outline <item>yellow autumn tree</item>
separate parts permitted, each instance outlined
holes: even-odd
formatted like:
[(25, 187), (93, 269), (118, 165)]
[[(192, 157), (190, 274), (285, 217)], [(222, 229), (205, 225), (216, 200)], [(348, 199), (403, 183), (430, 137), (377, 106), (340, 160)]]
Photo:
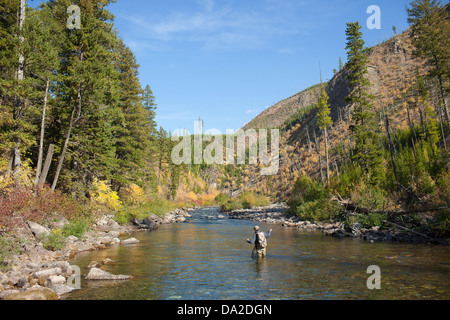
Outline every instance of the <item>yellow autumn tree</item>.
[(109, 209), (117, 211), (122, 206), (122, 202), (121, 202), (117, 192), (113, 191), (107, 181), (99, 181), (96, 177), (93, 182), (93, 187), (94, 191), (93, 193), (92, 200), (96, 205), (105, 207)]
[(145, 201), (145, 195), (144, 191), (141, 187), (136, 184), (129, 184), (121, 193), (121, 198), (126, 204), (135, 205), (139, 205), (144, 203)]

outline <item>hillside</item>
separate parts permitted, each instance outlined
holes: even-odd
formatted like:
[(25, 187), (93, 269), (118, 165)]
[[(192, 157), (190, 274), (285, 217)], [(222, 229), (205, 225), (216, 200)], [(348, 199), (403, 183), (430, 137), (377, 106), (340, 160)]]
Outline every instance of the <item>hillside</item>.
[(242, 128), (243, 130), (252, 129), (275, 128), (279, 127), (283, 124), (285, 120), (293, 116), (296, 112), (309, 106), (317, 103), (318, 99), (318, 91), (319, 85), (315, 85), (306, 89), (301, 92), (281, 101), (269, 108), (265, 110)]
[[(319, 164), (319, 159), (323, 162), (324, 152), (322, 132), (316, 127), (316, 115), (313, 106), (318, 100), (318, 85), (280, 102), (266, 110), (242, 129), (253, 129), (278, 127), (282, 129), (280, 145), (280, 170), (276, 176), (268, 178), (258, 176), (259, 168), (255, 166), (247, 166), (243, 171), (243, 189), (254, 190), (284, 199), (288, 196), (293, 184), (299, 176), (306, 175), (319, 179), (323, 173)], [(427, 71), (424, 62), (414, 56), (409, 31), (392, 37), (392, 38), (374, 47), (369, 50), (368, 78), (371, 83), (370, 93), (375, 95), (375, 109), (390, 115), (392, 130), (408, 128), (408, 111), (410, 122), (417, 124), (420, 120), (420, 115), (410, 104), (414, 103), (413, 85), (415, 81), (415, 73), (418, 67), (422, 75)], [(344, 100), (349, 92), (347, 77), (348, 72), (346, 66), (330, 80), (326, 86), (334, 126), (329, 130), (330, 146), (333, 150), (330, 160), (332, 175), (336, 176), (338, 172), (346, 162), (349, 140), (348, 119), (352, 112)], [(379, 131), (384, 135), (384, 122), (380, 121)], [(436, 96), (432, 92), (432, 100)]]

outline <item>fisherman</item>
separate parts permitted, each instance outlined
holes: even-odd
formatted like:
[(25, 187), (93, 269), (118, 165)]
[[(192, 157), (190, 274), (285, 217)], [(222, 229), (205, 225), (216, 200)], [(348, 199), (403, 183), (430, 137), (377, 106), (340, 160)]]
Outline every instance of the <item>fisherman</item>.
[(273, 229), (269, 230), (268, 233), (264, 233), (260, 231), (260, 226), (256, 226), (252, 229), (256, 232), (255, 233), (252, 239), (253, 240), (247, 239), (248, 244), (254, 244), (255, 246), (253, 250), (252, 255), (254, 257), (266, 257), (267, 240), (271, 235)]

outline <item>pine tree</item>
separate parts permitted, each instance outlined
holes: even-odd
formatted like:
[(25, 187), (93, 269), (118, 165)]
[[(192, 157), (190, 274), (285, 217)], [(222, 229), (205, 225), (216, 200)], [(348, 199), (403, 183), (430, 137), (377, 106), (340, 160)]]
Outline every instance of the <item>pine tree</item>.
[(157, 128), (156, 130), (157, 124), (155, 118), (156, 117), (156, 113), (157, 105), (155, 101), (156, 100), (152, 90), (150, 86), (147, 84), (144, 90), (143, 95), (143, 103), (144, 107), (147, 111), (148, 115), (148, 119), (149, 125), (151, 128), (150, 136), (155, 136), (157, 132)]
[(151, 175), (150, 184), (154, 190), (157, 184), (155, 176), (155, 171), (158, 164), (158, 160), (157, 153), (158, 155), (159, 133), (157, 128), (156, 115), (156, 111), (157, 107), (156, 100), (150, 85), (147, 84), (143, 91), (142, 98), (142, 102), (146, 113), (147, 129), (146, 135), (148, 140), (149, 140), (148, 147), (145, 154), (146, 168), (152, 168), (151, 172), (148, 173)]
[(162, 183), (161, 182), (163, 172), (166, 168), (166, 166), (170, 165), (171, 161), (171, 141), (166, 131), (161, 127), (160, 128), (158, 133), (157, 142), (157, 162), (158, 180), (158, 184)]
[(333, 122), (330, 116), (331, 113), (329, 104), (328, 102), (329, 98), (324, 87), (321, 92), (321, 93), (317, 107), (317, 124), (324, 134), (325, 142), (326, 159), (327, 179), (327, 184), (330, 185), (330, 176), (329, 155), (328, 132), (328, 128), (333, 124)]
[(114, 123), (116, 156), (118, 160), (118, 167), (114, 174), (114, 181), (117, 188), (133, 182), (142, 185), (145, 179), (144, 174), (146, 152), (149, 146), (149, 137), (148, 132), (150, 129), (147, 112), (143, 105), (141, 96), (142, 92), (138, 76), (138, 65), (135, 57), (131, 50), (120, 40), (118, 48), (118, 58), (116, 64), (116, 68), (119, 73), (120, 88), (119, 91), (119, 99), (120, 115)]
[(29, 10), (27, 19), (24, 28), (24, 32), (27, 36), (24, 42), (24, 49), (26, 77), (25, 84), (29, 88), (27, 98), (30, 104), (35, 108), (37, 123), (40, 127), (39, 148), (37, 158), (37, 163), (35, 184), (37, 184), (41, 174), (43, 162), (45, 133), (46, 125), (47, 111), (55, 83), (58, 79), (57, 74), (59, 63), (59, 55), (58, 46), (62, 39), (62, 34), (63, 26), (57, 23), (53, 19), (48, 7), (44, 7), (39, 10)]
[(342, 70), (344, 66), (343, 61), (341, 57), (339, 57), (339, 71), (341, 71)]
[(439, 127), (436, 120), (435, 121), (436, 116), (434, 111), (430, 104), (428, 90), (426, 86), (425, 79), (417, 72), (417, 81), (416, 85), (418, 96), (419, 111), (421, 115), (422, 127), (422, 131), (420, 134), (424, 140), (429, 143), (432, 154), (435, 155), (438, 150), (437, 145), (440, 140), (439, 133)]
[[(107, 0), (91, 0), (78, 2), (81, 12), (81, 29), (65, 29), (65, 37), (60, 54), (61, 62), (60, 70), (61, 80), (58, 84), (58, 109), (53, 110), (61, 115), (60, 140), (61, 150), (51, 189), (55, 189), (65, 161), (71, 163), (63, 167), (67, 175), (66, 184), (72, 184), (71, 190), (86, 185), (96, 177), (110, 178), (111, 170), (115, 167), (113, 135), (111, 121), (117, 116), (118, 80), (118, 74), (114, 67), (113, 61), (116, 54), (117, 38), (112, 31), (112, 21), (114, 17), (105, 7), (113, 1)], [(66, 0), (51, 0), (47, 4), (53, 13), (56, 20), (64, 26), (67, 22), (67, 8), (72, 5), (72, 1)], [(73, 137), (74, 143), (69, 144)], [(67, 154), (71, 156), (66, 159)]]
[(10, 160), (6, 174), (8, 177), (12, 172), (17, 184), (19, 183), (19, 176), (22, 160), (22, 156), (28, 148), (33, 142), (34, 133), (36, 128), (27, 121), (26, 117), (29, 110), (26, 98), (27, 85), (24, 82), (24, 57), (23, 52), (24, 32), (23, 27), (25, 22), (26, 10), (26, 0), (2, 0), (0, 3), (0, 73), (0, 114), (2, 118), (2, 122), (0, 138), (2, 145), (0, 151), (9, 153)]
[(431, 67), (429, 74), (430, 78), (436, 78), (438, 82), (438, 86), (447, 122), (450, 126), (450, 116), (448, 106), (447, 96), (450, 89), (449, 83), (450, 79), (450, 40), (448, 35), (450, 34), (450, 21), (448, 16), (448, 12), (444, 9), (440, 0), (415, 0), (410, 3), (410, 8), (407, 9), (408, 17), (408, 22), (412, 27), (411, 37), (412, 42), (416, 49), (415, 54), (426, 59)]
[(383, 179), (382, 153), (379, 147), (379, 137), (376, 124), (374, 107), (373, 102), (374, 96), (369, 93), (370, 81), (366, 78), (368, 58), (364, 40), (362, 38), (361, 27), (357, 21), (356, 23), (347, 23), (347, 28), (346, 32), (347, 38), (347, 44), (348, 62), (347, 64), (349, 72), (348, 78), (350, 90), (350, 94), (345, 99), (354, 109), (352, 122), (350, 129), (355, 138), (355, 144), (353, 154), (353, 160), (357, 161), (369, 179), (372, 184), (377, 184)]
[[(0, 0), (0, 10), (1, 14), (0, 19), (0, 117), (1, 121), (0, 136), (0, 154), (9, 153), (8, 158), (14, 145), (14, 128), (17, 123), (13, 120), (14, 90), (16, 83), (15, 73), (17, 69), (17, 56), (18, 38), (16, 37), (17, 31), (17, 12), (19, 4), (19, 0)], [(8, 171), (11, 171), (12, 164), (10, 161), (10, 167)]]

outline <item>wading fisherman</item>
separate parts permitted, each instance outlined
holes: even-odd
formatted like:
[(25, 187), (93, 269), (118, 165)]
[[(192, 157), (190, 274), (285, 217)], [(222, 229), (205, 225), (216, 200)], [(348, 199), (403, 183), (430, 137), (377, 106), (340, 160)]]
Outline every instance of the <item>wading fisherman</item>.
[(252, 229), (254, 229), (255, 233), (252, 239), (253, 240), (247, 239), (248, 244), (254, 244), (255, 246), (253, 251), (252, 254), (253, 257), (266, 257), (267, 240), (271, 235), (273, 229), (269, 230), (268, 233), (265, 233), (261, 232), (259, 226), (256, 226)]

